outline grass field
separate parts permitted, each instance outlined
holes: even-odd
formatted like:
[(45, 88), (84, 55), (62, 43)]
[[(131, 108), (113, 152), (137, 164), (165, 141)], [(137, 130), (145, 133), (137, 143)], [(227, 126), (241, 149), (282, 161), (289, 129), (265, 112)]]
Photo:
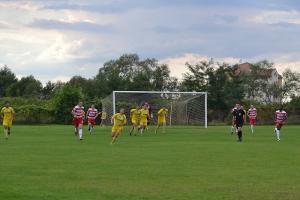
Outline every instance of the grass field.
[(183, 200), (187, 199), (208, 200), (218, 199), (227, 200), (247, 199), (264, 200), (300, 200), (300, 126), (285, 126), (282, 131), (282, 137), (280, 142), (275, 141), (272, 126), (258, 126), (255, 135), (251, 135), (245, 126), (244, 143), (237, 143), (236, 138), (228, 133), (228, 127), (220, 126), (201, 129), (179, 127), (167, 130), (167, 134), (152, 135), (153, 128), (148, 131), (145, 136), (129, 137), (127, 129), (114, 146), (110, 144), (110, 127), (104, 128), (96, 127), (95, 135), (89, 136), (85, 126), (85, 140), (79, 142), (75, 137), (71, 126), (14, 126), (12, 137), (7, 142), (1, 133), (0, 146), (0, 200), (46, 200), (92, 200), (96, 199), (103, 200), (157, 200)]

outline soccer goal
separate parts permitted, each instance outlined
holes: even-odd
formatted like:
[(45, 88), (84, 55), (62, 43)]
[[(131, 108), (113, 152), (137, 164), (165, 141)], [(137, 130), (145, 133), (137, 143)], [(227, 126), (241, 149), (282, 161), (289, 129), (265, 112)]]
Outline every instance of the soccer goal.
[(151, 106), (152, 114), (152, 124), (156, 124), (158, 110), (163, 107), (167, 108), (169, 110), (167, 120), (168, 125), (172, 126), (175, 125), (186, 125), (201, 126), (207, 128), (207, 92), (179, 92), (157, 91), (113, 91), (111, 95), (108, 96), (102, 100), (102, 110), (106, 111), (108, 115), (108, 119), (121, 108), (125, 108), (127, 116), (129, 120), (129, 112), (131, 108), (135, 108), (137, 106), (142, 106), (146, 102)]

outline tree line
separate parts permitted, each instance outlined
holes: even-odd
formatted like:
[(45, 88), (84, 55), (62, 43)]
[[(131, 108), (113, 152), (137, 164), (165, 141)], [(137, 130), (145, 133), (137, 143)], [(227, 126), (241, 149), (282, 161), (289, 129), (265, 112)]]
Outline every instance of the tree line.
[[(70, 110), (79, 100), (83, 100), (88, 107), (92, 103), (101, 108), (101, 100), (110, 94), (115, 90), (138, 90), (161, 91), (207, 91), (208, 95), (209, 121), (223, 122), (227, 120), (229, 110), (236, 102), (240, 102), (247, 106), (252, 103), (263, 109), (271, 110), (278, 106), (272, 102), (272, 97), (276, 97), (280, 99), (289, 109), (300, 116), (300, 74), (288, 69), (282, 74), (283, 78), (283, 82), (282, 86), (269, 83), (269, 75), (263, 72), (274, 67), (273, 63), (266, 61), (262, 61), (255, 63), (251, 63), (251, 69), (250, 73), (238, 73), (238, 64), (232, 65), (225, 63), (216, 62), (212, 59), (209, 61), (204, 61), (194, 64), (186, 63), (189, 72), (184, 73), (182, 80), (176, 78), (171, 76), (169, 68), (166, 64), (160, 64), (157, 60), (152, 58), (142, 59), (136, 54), (125, 54), (116, 59), (106, 62), (98, 71), (95, 77), (87, 78), (78, 75), (72, 77), (67, 83), (59, 82), (48, 82), (43, 86), (41, 82), (31, 75), (17, 79), (15, 74), (6, 66), (0, 68), (0, 102), (2, 106), (5, 100), (11, 101), (19, 114), (19, 121), (25, 123), (70, 123), (71, 119)], [(256, 96), (265, 97), (258, 102), (256, 100)]]

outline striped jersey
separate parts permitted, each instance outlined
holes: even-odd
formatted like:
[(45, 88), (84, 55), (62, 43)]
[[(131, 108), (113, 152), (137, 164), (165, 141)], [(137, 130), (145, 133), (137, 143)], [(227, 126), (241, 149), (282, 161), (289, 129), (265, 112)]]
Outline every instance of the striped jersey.
[(83, 117), (84, 117), (84, 108), (85, 107), (76, 105), (73, 109), (72, 112), (73, 116), (78, 118)]
[(89, 108), (87, 112), (88, 119), (89, 118), (95, 118), (97, 116), (98, 112), (99, 111), (95, 108)]
[(247, 115), (250, 117), (248, 118), (255, 119), (257, 115), (257, 111), (256, 108), (250, 108), (247, 113)]
[(278, 123), (283, 123), (287, 118), (287, 112), (283, 110), (279, 111), (281, 110), (277, 110), (275, 113), (275, 121)]

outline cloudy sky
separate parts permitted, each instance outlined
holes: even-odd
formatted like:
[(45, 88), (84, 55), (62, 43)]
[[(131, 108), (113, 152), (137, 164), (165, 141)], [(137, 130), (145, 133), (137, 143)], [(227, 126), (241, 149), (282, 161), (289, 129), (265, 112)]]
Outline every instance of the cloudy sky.
[(179, 77), (185, 70), (184, 62), (194, 63), (204, 59), (214, 58), (219, 61), (225, 61), (230, 63), (245, 62), (252, 62), (267, 59), (275, 63), (277, 68), (281, 73), (287, 67), (300, 71), (300, 2), (296, 0), (159, 0), (72, 0), (15, 1), (11, 0), (7, 1), (0, 0), (0, 66), (7, 65), (20, 77), (32, 74), (43, 82), (61, 80), (65, 81), (74, 75), (80, 75), (86, 77), (93, 77), (104, 62), (116, 58), (124, 53), (137, 53), (142, 58), (152, 57), (157, 59), (162, 63), (167, 63), (171, 69), (172, 75)]

